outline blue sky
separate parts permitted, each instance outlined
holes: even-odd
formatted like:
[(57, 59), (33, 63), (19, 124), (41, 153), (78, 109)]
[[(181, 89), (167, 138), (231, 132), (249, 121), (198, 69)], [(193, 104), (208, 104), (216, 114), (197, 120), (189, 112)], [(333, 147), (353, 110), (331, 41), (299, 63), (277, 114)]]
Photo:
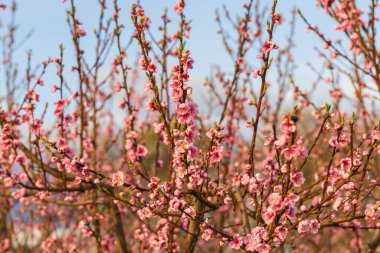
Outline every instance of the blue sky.
[[(19, 25), (18, 34), (19, 39), (30, 31), (34, 31), (32, 37), (16, 52), (16, 58), (22, 67), (28, 49), (33, 49), (33, 61), (36, 65), (49, 57), (58, 57), (58, 44), (63, 43), (66, 47), (66, 65), (74, 65), (73, 60), (74, 51), (71, 44), (71, 39), (66, 21), (66, 11), (69, 7), (69, 3), (62, 4), (61, 0), (19, 0), (17, 16), (17, 21)], [(233, 0), (188, 0), (185, 13), (188, 19), (192, 20), (192, 29), (190, 39), (186, 47), (191, 50), (195, 62), (194, 69), (191, 74), (192, 78), (200, 82), (205, 76), (209, 75), (211, 66), (217, 64), (226, 70), (231, 70), (233, 65), (228, 55), (224, 52), (220, 37), (216, 33), (218, 28), (215, 19), (215, 9), (220, 8), (225, 4), (233, 17), (242, 12), (242, 4), (247, 1)], [(305, 32), (306, 25), (298, 18), (296, 26), (296, 35), (295, 40), (298, 48), (293, 53), (297, 61), (298, 68), (296, 77), (300, 85), (308, 87), (313, 80), (311, 71), (305, 67), (307, 62), (311, 62), (317, 66), (320, 62), (313, 47), (321, 47), (321, 42), (314, 34)], [(281, 46), (286, 44), (286, 35), (290, 29), (289, 24), (292, 9), (297, 6), (311, 20), (328, 31), (332, 31), (333, 23), (323, 14), (323, 10), (315, 8), (313, 0), (279, 0), (277, 11), (284, 16), (285, 22), (276, 33), (274, 41)], [(99, 7), (97, 0), (76, 0), (78, 11), (77, 17), (83, 22), (88, 35), (82, 40), (82, 45), (87, 54), (90, 58), (95, 45), (91, 30), (96, 27)], [(142, 0), (141, 2), (148, 16), (152, 18), (153, 22), (152, 28), (156, 29), (160, 22), (159, 18), (167, 5), (169, 10), (169, 17), (176, 18), (173, 9), (176, 0)], [(126, 36), (133, 30), (129, 15), (132, 2), (123, 0), (118, 2), (123, 11), (119, 19), (126, 25)], [(55, 70), (51, 70), (46, 78), (54, 78)], [(171, 28), (176, 29), (177, 20), (171, 23)], [(0, 17), (7, 23), (7, 14)], [(130, 56), (135, 60), (136, 55), (135, 50)], [(109, 0), (109, 11), (114, 10)], [(264, 0), (263, 3), (271, 4), (270, 0)], [(10, 0), (2, 0), (2, 2), (9, 4)], [(254, 56), (252, 62), (258, 61)]]
[[(69, 31), (66, 22), (66, 10), (70, 5), (67, 3), (62, 5), (61, 0), (19, 0), (19, 10), (17, 16), (17, 21), (20, 26), (18, 35), (26, 34), (29, 31), (33, 30), (33, 34), (31, 38), (18, 52), (24, 54), (26, 50), (30, 48), (34, 51), (35, 60), (40, 61), (50, 56), (54, 56), (58, 51), (58, 46), (61, 42), (68, 46), (70, 43)], [(217, 27), (214, 17), (215, 10), (225, 4), (233, 17), (238, 13), (242, 12), (241, 4), (246, 1), (234, 0), (193, 0), (188, 2), (186, 12), (187, 17), (192, 20), (192, 27), (191, 38), (188, 43), (188, 47), (192, 52), (196, 62), (195, 71), (200, 75), (204, 75), (209, 73), (209, 66), (217, 63), (223, 66), (223, 64), (229, 62), (229, 58), (223, 52), (223, 48), (219, 37), (216, 33)], [(305, 25), (298, 21), (296, 41), (298, 48), (296, 57), (306, 61), (315, 58), (316, 54), (313, 50), (313, 46), (320, 45), (320, 41), (312, 34), (305, 34)], [(289, 21), (291, 9), (295, 6), (301, 8), (305, 15), (315, 21), (315, 17), (323, 16), (322, 10), (314, 8), (314, 1), (310, 0), (279, 0), (278, 11), (285, 16), (286, 21)], [(96, 26), (96, 16), (99, 8), (96, 0), (76, 0), (78, 7), (78, 16), (85, 26), (89, 34), (92, 33), (90, 29)], [(157, 20), (162, 13), (165, 6), (168, 6), (170, 11), (175, 3), (175, 0), (142, 0), (142, 4), (146, 11), (147, 15), (151, 17), (153, 21)], [(125, 15), (120, 18), (127, 26), (127, 31), (132, 29), (128, 13), (130, 9), (131, 1), (119, 1)], [(93, 47), (93, 43), (92, 36), (88, 36), (85, 47), (90, 52)], [(286, 39), (282, 33), (278, 33), (277, 40), (280, 45), (284, 43)], [(316, 20), (323, 25), (328, 23), (328, 19), (324, 16), (322, 20)], [(289, 30), (288, 23), (285, 23), (282, 29), (286, 32)], [(270, 3), (272, 1), (266, 0), (262, 2)], [(177, 24), (173, 21), (172, 28)], [(170, 12), (171, 17), (174, 17), (173, 12)], [(155, 27), (154, 21), (152, 26)]]

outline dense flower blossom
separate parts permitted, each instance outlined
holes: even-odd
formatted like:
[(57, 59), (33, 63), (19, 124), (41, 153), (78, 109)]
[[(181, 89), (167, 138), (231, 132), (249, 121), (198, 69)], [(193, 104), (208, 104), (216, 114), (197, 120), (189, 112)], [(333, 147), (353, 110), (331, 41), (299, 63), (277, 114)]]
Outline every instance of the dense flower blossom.
[(256, 252), (254, 251), (265, 253), (265, 252), (269, 252), (271, 248), (269, 245), (264, 243), (264, 242), (268, 240), (269, 238), (267, 231), (262, 227), (254, 227), (256, 228), (252, 229), (251, 233), (247, 235), (244, 239), (244, 242), (246, 246), (245, 248), (246, 250), (252, 252)]
[[(35, 61), (40, 55), (28, 52), (26, 61), (19, 63), (17, 49), (23, 46), (17, 39), (14, 20), (17, 5), (0, 5), (11, 22), (1, 27), (2, 73), (1, 79), (5, 85), (0, 94), (0, 252), (35, 251), (44, 253), (95, 251), (104, 252), (210, 252), (229, 251), (266, 252), (290, 250), (301, 252), (374, 252), (380, 239), (376, 232), (380, 227), (379, 174), (380, 134), (377, 109), (379, 104), (380, 78), (377, 28), (378, 22), (376, 1), (363, 1), (356, 5), (354, 1), (318, 0), (315, 5), (335, 23), (327, 34), (328, 26), (319, 27), (303, 15), (301, 7), (298, 14), (306, 28), (316, 36), (318, 61), (313, 58), (308, 66), (297, 64), (300, 57), (314, 57), (314, 50), (302, 51), (294, 23), (296, 18), (281, 10), (281, 1), (246, 1), (238, 14), (228, 7), (216, 12), (218, 31), (229, 62), (213, 67), (201, 88), (196, 77), (198, 69), (203, 67), (203, 59), (191, 51), (195, 43), (189, 43), (194, 17), (187, 9), (193, 2), (178, 0), (157, 19), (151, 20), (140, 4), (132, 4), (127, 18), (128, 9), (121, 8), (118, 0), (99, 1), (99, 14), (93, 34), (80, 20), (82, 14), (75, 1), (65, 1), (71, 45), (62, 44), (54, 57)], [(311, 84), (309, 79), (315, 75), (316, 79)], [(313, 76), (306, 72), (310, 66)], [(24, 235), (33, 235), (32, 241)], [(301, 81), (298, 72), (305, 76)]]

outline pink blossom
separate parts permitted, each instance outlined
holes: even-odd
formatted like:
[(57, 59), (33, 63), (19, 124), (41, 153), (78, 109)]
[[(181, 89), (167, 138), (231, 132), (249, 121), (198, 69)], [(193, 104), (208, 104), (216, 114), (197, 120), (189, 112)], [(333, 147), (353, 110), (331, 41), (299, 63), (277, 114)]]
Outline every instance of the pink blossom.
[(281, 25), (283, 23), (283, 19), (281, 15), (276, 13), (274, 14), (272, 14), (272, 18), (275, 24)]
[(366, 219), (379, 219), (380, 217), (380, 201), (375, 202), (377, 203), (371, 204), (367, 204), (366, 206), (365, 213)]
[(211, 155), (210, 160), (211, 165), (215, 164), (221, 161), (223, 157), (223, 151), (224, 149), (222, 145), (217, 144), (216, 146), (213, 146), (211, 152), (210, 150)]
[(302, 186), (305, 181), (305, 179), (302, 172), (297, 172), (291, 175), (291, 182), (293, 183), (295, 187), (299, 187)]
[(119, 171), (115, 173), (112, 176), (112, 186), (122, 186), (124, 183), (124, 173), (121, 171)]
[(183, 211), (190, 216), (190, 217), (194, 219), (196, 217), (196, 213), (195, 209), (191, 206), (190, 206)]
[(297, 146), (295, 145), (293, 145), (287, 148), (283, 149), (281, 153), (283, 154), (286, 160), (290, 160), (298, 156), (300, 153)]
[(42, 78), (38, 78), (37, 80), (37, 84), (41, 86), (45, 85), (44, 84), (44, 80)]
[(4, 180), (4, 185), (9, 188), (14, 186), (14, 182), (15, 183), (13, 179), (10, 177), (6, 177)]
[(255, 78), (259, 77), (260, 73), (261, 72), (257, 69), (253, 69), (252, 73), (254, 78)]
[(301, 221), (298, 225), (298, 231), (299, 233), (303, 233), (310, 232), (315, 234), (316, 233), (317, 233), (320, 226), (318, 220), (314, 219), (312, 220), (305, 220)]
[(273, 210), (277, 210), (281, 209), (282, 201), (282, 196), (278, 193), (274, 193), (270, 194), (268, 198), (268, 202), (271, 208), (275, 209)]
[(282, 241), (284, 241), (285, 240), (288, 233), (288, 229), (287, 228), (283, 226), (280, 226), (276, 228), (274, 232), (277, 237)]
[(234, 234), (232, 241), (227, 245), (231, 248), (237, 250), (239, 250), (243, 244), (243, 241), (241, 237), (237, 234), (235, 236)]
[(278, 47), (278, 45), (273, 43), (272, 41), (265, 41), (262, 46), (262, 49), (266, 52), (264, 53), (268, 53), (273, 49), (277, 49)]
[(206, 229), (202, 235), (202, 239), (206, 241), (210, 240), (213, 235), (213, 231), (210, 229)]
[(193, 116), (195, 116), (198, 112), (197, 105), (191, 102), (187, 102), (185, 103), (181, 103), (176, 105), (175, 110), (177, 117), (178, 122), (181, 124), (187, 123), (188, 125), (193, 120)]
[(146, 147), (142, 145), (138, 145), (136, 149), (136, 155), (139, 157), (145, 157), (148, 153), (148, 151)]
[(312, 221), (311, 219), (309, 224), (310, 228), (310, 232), (316, 234), (318, 231), (320, 227), (320, 225), (318, 221), (319, 220), (314, 219)]
[(283, 118), (283, 120), (281, 124), (281, 129), (284, 133), (289, 134), (293, 133), (294, 131), (295, 133), (296, 127), (294, 123), (290, 118), (290, 115), (285, 115)]
[(271, 248), (269, 245), (264, 243), (265, 240), (266, 242), (269, 238), (267, 231), (262, 227), (255, 227), (255, 228), (251, 230), (251, 234), (249, 234), (244, 238), (244, 242), (246, 245), (246, 250), (252, 252), (256, 251), (259, 252), (269, 252)]
[(181, 205), (181, 203), (178, 198), (174, 197), (174, 198), (170, 200), (169, 205), (169, 209), (168, 211), (172, 213), (174, 213), (178, 212), (179, 208)]
[(174, 8), (175, 12), (180, 15), (183, 12), (184, 8), (185, 5), (183, 0), (177, 0), (177, 2)]
[(268, 207), (265, 212), (264, 211), (262, 217), (265, 223), (265, 224), (269, 225), (273, 223), (276, 215), (275, 209), (274, 211), (271, 207)]
[(305, 233), (310, 231), (310, 229), (309, 220), (303, 220), (305, 221), (301, 221), (298, 225), (298, 232), (301, 233)]

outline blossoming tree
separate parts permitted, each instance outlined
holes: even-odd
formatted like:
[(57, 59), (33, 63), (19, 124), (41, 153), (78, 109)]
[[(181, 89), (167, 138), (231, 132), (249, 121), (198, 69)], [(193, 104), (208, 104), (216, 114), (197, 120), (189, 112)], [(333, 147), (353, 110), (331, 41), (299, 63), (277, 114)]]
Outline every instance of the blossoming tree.
[[(177, 0), (172, 21), (166, 9), (162, 16), (159, 39), (152, 37), (151, 21), (140, 4), (131, 4), (128, 17), (120, 14), (119, 1), (99, 0), (98, 26), (91, 35), (83, 28), (74, 0), (63, 1), (72, 38), (73, 52), (67, 52), (64, 44), (59, 47), (60, 54), (45, 61), (37, 68), (31, 65), (32, 53), (27, 53), (26, 70), (19, 70), (14, 54), (18, 44), (15, 36), (16, 26), (12, 18), (10, 25), (2, 28), (0, 140), (0, 252), (335, 252), (378, 252), (380, 245), (380, 195), (379, 186), (380, 158), (379, 98), (380, 92), (380, 50), (378, 46), (378, 0), (359, 1), (367, 8), (360, 9), (356, 0), (317, 0), (316, 8), (337, 23), (333, 29), (319, 28), (299, 10), (288, 16), (291, 28), (287, 45), (279, 45), (275, 31), (285, 28), (276, 1), (248, 1), (242, 5), (240, 18), (233, 19), (226, 8), (216, 18), (222, 43), (233, 64), (233, 69), (225, 70), (218, 68), (204, 83), (210, 109), (198, 107), (195, 89), (189, 82), (194, 62), (186, 42), (190, 39), (191, 24), (186, 15), (186, 1)], [(293, 29), (296, 18), (321, 44), (317, 51), (323, 62), (321, 72), (312, 67), (318, 78), (305, 91), (297, 83), (295, 76)], [(328, 86), (331, 103), (319, 104), (313, 100), (312, 91), (321, 85)], [(96, 38), (95, 57), (88, 57), (89, 48), (82, 41), (88, 35)], [(0, 4), (1, 12), (16, 13), (17, 3)], [(138, 59), (134, 65), (128, 64), (133, 44), (138, 46)], [(40, 95), (49, 91), (56, 101), (47, 104)], [(75, 65), (65, 64), (65, 56), (75, 54)], [(54, 80), (45, 79), (48, 72), (57, 73)], [(171, 22), (178, 22), (176, 29), (168, 29)], [(329, 39), (330, 34), (341, 36), (338, 40)], [(233, 28), (227, 32), (225, 21)], [(127, 36), (129, 29), (133, 29), (132, 36)], [(76, 75), (75, 82), (67, 76)]]

